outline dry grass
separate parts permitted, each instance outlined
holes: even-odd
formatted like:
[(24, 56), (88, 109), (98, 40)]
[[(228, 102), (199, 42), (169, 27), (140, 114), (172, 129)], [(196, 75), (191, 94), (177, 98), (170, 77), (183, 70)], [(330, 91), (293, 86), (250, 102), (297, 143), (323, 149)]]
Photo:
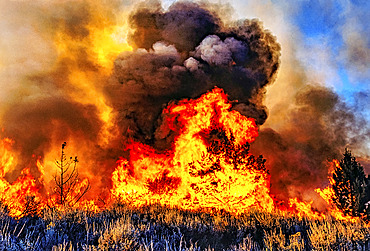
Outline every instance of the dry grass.
[(138, 209), (121, 204), (100, 213), (95, 214), (85, 211), (78, 211), (58, 212), (54, 210), (44, 211), (42, 217), (26, 217), (17, 221), (8, 216), (4, 208), (0, 208), (0, 250), (53, 250), (57, 251), (82, 250), (94, 251), (99, 250), (136, 250), (145, 251), (160, 250), (175, 251), (216, 250), (292, 250), (296, 251), (305, 250), (369, 250), (370, 231), (364, 222), (359, 221), (354, 223), (341, 222), (330, 218), (324, 221), (304, 219), (300, 220), (295, 216), (277, 211), (272, 213), (263, 212), (252, 209), (249, 213), (237, 216), (222, 212), (192, 212), (166, 208), (156, 205), (146, 207)]

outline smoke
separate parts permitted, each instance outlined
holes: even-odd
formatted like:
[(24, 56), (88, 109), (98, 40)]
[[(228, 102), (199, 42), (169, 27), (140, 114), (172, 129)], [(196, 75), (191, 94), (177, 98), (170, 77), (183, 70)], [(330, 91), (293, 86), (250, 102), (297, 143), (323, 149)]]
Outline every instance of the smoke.
[[(14, 181), (24, 167), (31, 166), (37, 178), (37, 172), (33, 156), (40, 156), (43, 160), (50, 153), (51, 163), (46, 169), (50, 175), (54, 175), (54, 159), (59, 158), (61, 144), (65, 141), (81, 142), (74, 154), (86, 159), (83, 163), (88, 163), (90, 158), (95, 155), (101, 149), (94, 149), (100, 144), (104, 122), (101, 115), (104, 103), (96, 101), (103, 98), (99, 85), (108, 81), (104, 69), (98, 61), (98, 57), (94, 47), (97, 42), (93, 32), (101, 26), (108, 29), (116, 23), (114, 12), (119, 13), (118, 2), (113, 1), (97, 8), (98, 3), (91, 1), (64, 2), (38, 1), (31, 2), (23, 1), (13, 1), (5, 3), (1, 1), (1, 10), (2, 18), (0, 24), (5, 35), (0, 38), (0, 66), (0, 84), (1, 90), (0, 97), (0, 125), (2, 132), (1, 137), (8, 137), (14, 140), (14, 152), (17, 156), (16, 167), (7, 175), (8, 181)], [(87, 174), (94, 169), (95, 165), (80, 172)]]
[(294, 102), (295, 105), (289, 113), (289, 117), (286, 126), (277, 131), (270, 128), (263, 128), (253, 147), (254, 154), (262, 154), (267, 160), (271, 175), (271, 191), (278, 199), (283, 200), (293, 197), (299, 197), (307, 200), (312, 199), (310, 191), (327, 183), (328, 167), (327, 163), (333, 159), (340, 159), (344, 148), (349, 146), (361, 148), (363, 143), (368, 141), (370, 136), (370, 132), (365, 120), (361, 117), (356, 117), (356, 113), (349, 107), (339, 99), (338, 95), (328, 88), (321, 86), (308, 86), (298, 93)]
[(337, 28), (340, 33), (344, 43), (340, 51), (338, 58), (345, 65), (349, 72), (350, 79), (354, 82), (367, 83), (370, 76), (370, 73), (367, 66), (370, 64), (370, 41), (368, 37), (363, 35), (366, 34), (370, 31), (367, 21), (367, 15), (366, 11), (369, 7), (369, 2), (362, 2), (350, 1), (343, 4), (344, 6), (342, 15), (343, 17), (343, 23)]
[(113, 83), (105, 88), (115, 110), (119, 111), (119, 125), (123, 134), (149, 144), (153, 144), (160, 148), (169, 146), (165, 141), (166, 135), (155, 130), (160, 123), (160, 115), (163, 108), (171, 101), (187, 98), (195, 98), (216, 86), (223, 88), (232, 100), (237, 100), (233, 106), (246, 116), (255, 118), (258, 124), (263, 124), (267, 117), (266, 108), (258, 96), (263, 96), (264, 87), (273, 82), (279, 66), (280, 47), (275, 38), (269, 31), (263, 29), (262, 24), (256, 20), (246, 20), (225, 24), (217, 14), (198, 4), (186, 2), (181, 2), (172, 4), (166, 12), (157, 6), (150, 8), (141, 6), (130, 16), (131, 26), (136, 30), (131, 34), (130, 39), (136, 48), (131, 52), (122, 53), (115, 61), (114, 76), (119, 84)]
[[(280, 47), (275, 38), (258, 20), (246, 20), (225, 24), (217, 13), (221, 10), (217, 5), (192, 3), (188, 2), (174, 4), (166, 11), (157, 3), (139, 5), (127, 16), (132, 7), (129, 2), (80, 0), (72, 2), (36, 1), (32, 2), (16, 1), (1, 4), (2, 19), (0, 23), (5, 35), (0, 38), (1, 79), (0, 120), (2, 130), (1, 137), (8, 137), (14, 140), (13, 150), (17, 161), (6, 177), (11, 183), (18, 177), (22, 169), (31, 165), (32, 172), (38, 177), (33, 156), (41, 156), (50, 180), (55, 173), (54, 159), (59, 158), (61, 144), (67, 140), (68, 152), (79, 156), (81, 176), (88, 176), (97, 192), (102, 187), (107, 187), (117, 158), (125, 154), (122, 139), (134, 138), (161, 149), (169, 148), (172, 137), (159, 129), (161, 122), (161, 111), (169, 102), (187, 98), (195, 98), (216, 86), (223, 88), (235, 102), (233, 106), (247, 116), (253, 116), (262, 125), (267, 117), (267, 110), (262, 101), (265, 86), (273, 82), (279, 66)], [(127, 41), (117, 42), (120, 38), (124, 40), (128, 31)], [(121, 31), (118, 26), (127, 27)], [(129, 20), (128, 24), (121, 20)], [(109, 71), (113, 65), (113, 73)]]
[[(4, 36), (0, 37), (0, 123), (3, 130), (2, 137), (12, 138), (15, 142), (14, 147), (19, 156), (17, 165), (7, 178), (13, 181), (35, 155), (54, 160), (63, 141), (72, 142), (72, 153), (78, 155), (84, 169), (82, 173), (90, 178), (97, 191), (102, 187), (107, 187), (117, 158), (125, 154), (122, 141), (134, 139), (162, 150), (170, 148), (174, 135), (162, 129), (162, 110), (168, 103), (187, 98), (196, 98), (216, 86), (223, 88), (233, 103), (233, 108), (246, 116), (255, 118), (260, 128), (260, 135), (250, 149), (255, 155), (263, 154), (271, 174), (272, 193), (280, 199), (297, 196), (305, 198), (312, 196), (307, 190), (318, 187), (327, 181), (327, 160), (340, 157), (345, 147), (358, 150), (368, 149), (369, 127), (358, 111), (367, 105), (368, 93), (359, 93), (358, 110), (344, 103), (334, 91), (322, 85), (307, 85), (312, 82), (326, 79), (303, 63), (310, 61), (312, 52), (305, 49), (299, 31), (288, 21), (286, 12), (294, 12), (294, 5), (278, 7), (272, 2), (243, 1), (243, 7), (238, 9), (261, 17), (264, 23), (256, 19), (232, 20), (230, 6), (207, 3), (177, 2), (165, 10), (159, 2), (146, 2), (134, 6), (128, 1), (94, 1), (83, 0), (58, 2), (48, 1), (20, 1), (0, 2), (0, 12), (3, 17), (0, 21)], [(360, 39), (358, 30), (350, 29), (353, 23), (361, 25), (348, 14), (345, 25), (341, 27), (346, 48), (339, 54), (365, 76), (368, 57), (367, 41)], [(333, 72), (325, 67), (331, 62), (331, 55), (322, 54), (315, 59), (325, 60), (323, 75)], [(126, 41), (120, 44), (112, 39), (111, 32)], [(125, 28), (116, 30), (123, 23)], [(365, 150), (362, 158), (367, 159)]]
[[(325, 17), (331, 20), (330, 31), (343, 37), (344, 43), (336, 55), (329, 50), (334, 39), (342, 39), (333, 35), (321, 34), (308, 41), (292, 21), (299, 11), (303, 2), (269, 1), (233, 1), (236, 11), (242, 16), (258, 16), (271, 31), (276, 35), (281, 46), (281, 62), (279, 72), (275, 83), (267, 88), (265, 103), (269, 110), (269, 116), (265, 123), (260, 128), (260, 135), (251, 148), (255, 155), (262, 154), (267, 160), (266, 164), (271, 174), (272, 193), (280, 199), (297, 196), (306, 200), (314, 200), (315, 206), (320, 206), (317, 196), (311, 192), (314, 187), (323, 187), (328, 182), (327, 178), (328, 162), (335, 158), (341, 158), (346, 146), (350, 149), (364, 167), (368, 168), (369, 150), (369, 138), (370, 130), (368, 120), (368, 90), (360, 91), (360, 86), (364, 81), (357, 85), (350, 83), (351, 91), (358, 90), (358, 94), (354, 98), (354, 105), (350, 103), (345, 103), (344, 99), (336, 94), (337, 90), (343, 88), (338, 71), (344, 65), (349, 66), (350, 79), (366, 79), (367, 72), (363, 70), (363, 64), (366, 60), (366, 36), (360, 35), (362, 39), (345, 39), (348, 37), (366, 33), (366, 20), (360, 7), (347, 1), (339, 1), (339, 5), (345, 5), (344, 14), (338, 7), (338, 1), (318, 1), (317, 5)], [(349, 52), (354, 52), (350, 47), (356, 43), (361, 44), (357, 48), (363, 56), (357, 58)]]

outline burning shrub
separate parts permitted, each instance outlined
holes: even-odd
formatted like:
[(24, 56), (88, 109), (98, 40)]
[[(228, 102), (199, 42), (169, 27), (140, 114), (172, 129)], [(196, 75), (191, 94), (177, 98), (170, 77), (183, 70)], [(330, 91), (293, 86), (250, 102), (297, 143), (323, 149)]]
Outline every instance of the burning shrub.
[(159, 176), (161, 177), (156, 178), (153, 180), (148, 180), (147, 184), (148, 188), (149, 191), (153, 193), (158, 194), (170, 193), (171, 191), (175, 191), (178, 187), (181, 181), (181, 178), (167, 176), (171, 173), (167, 170), (166, 170)]
[[(190, 174), (195, 182), (191, 186), (199, 200), (208, 202), (207, 204), (212, 205), (217, 208), (224, 208), (230, 211), (240, 212), (253, 205), (258, 205), (262, 208), (269, 209), (270, 203), (269, 197), (264, 201), (263, 195), (258, 199), (253, 198), (261, 190), (268, 185), (268, 173), (264, 165), (265, 161), (262, 157), (256, 158), (249, 153), (249, 142), (241, 145), (236, 144), (235, 139), (233, 135), (227, 136), (224, 130), (219, 128), (211, 131), (208, 141), (210, 141), (207, 151), (197, 163), (191, 162), (188, 169)], [(219, 203), (224, 205), (220, 207)]]

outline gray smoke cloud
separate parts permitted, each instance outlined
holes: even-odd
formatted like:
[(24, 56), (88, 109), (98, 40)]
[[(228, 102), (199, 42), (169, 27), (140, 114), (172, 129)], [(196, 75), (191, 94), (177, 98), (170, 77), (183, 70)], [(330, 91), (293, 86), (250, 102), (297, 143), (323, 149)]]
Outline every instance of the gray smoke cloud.
[(139, 7), (131, 16), (131, 26), (135, 29), (130, 38), (135, 47), (134, 51), (121, 54), (115, 61), (114, 76), (119, 84), (113, 83), (106, 88), (106, 92), (110, 99), (115, 110), (119, 111), (119, 124), (123, 134), (149, 144), (155, 145), (159, 148), (168, 147), (166, 136), (156, 130), (160, 122), (160, 115), (162, 110), (168, 102), (185, 98), (196, 98), (216, 86), (223, 88), (231, 100), (237, 100), (233, 106), (244, 115), (256, 119), (257, 124), (263, 124), (267, 117), (267, 110), (262, 102), (262, 98), (255, 98), (264, 95), (264, 87), (273, 82), (279, 66), (280, 46), (273, 35), (268, 31), (263, 29), (261, 22), (257, 20), (244, 20), (225, 25), (217, 14), (198, 4), (187, 2), (178, 2), (169, 7), (168, 12), (158, 8)]

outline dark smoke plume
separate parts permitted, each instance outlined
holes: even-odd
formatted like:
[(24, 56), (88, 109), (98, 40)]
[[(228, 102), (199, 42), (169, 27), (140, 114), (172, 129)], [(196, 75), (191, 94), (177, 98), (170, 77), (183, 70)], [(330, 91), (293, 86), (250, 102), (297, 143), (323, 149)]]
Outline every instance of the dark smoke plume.
[[(328, 162), (334, 159), (340, 159), (345, 147), (351, 146), (361, 148), (363, 143), (369, 142), (370, 136), (370, 130), (364, 118), (362, 117), (341, 101), (337, 94), (325, 87), (308, 85), (296, 95), (295, 106), (289, 113), (289, 117), (286, 126), (278, 132), (270, 128), (263, 128), (260, 132), (259, 136), (252, 146), (254, 154), (262, 154), (267, 160), (267, 164), (271, 174), (271, 191), (278, 199), (286, 201), (288, 198), (297, 197), (309, 200), (313, 198), (309, 191), (328, 183)], [(320, 206), (318, 202), (315, 206)]]
[(160, 120), (161, 111), (168, 102), (185, 98), (195, 98), (216, 86), (223, 88), (232, 100), (237, 100), (233, 107), (245, 115), (256, 119), (258, 124), (263, 124), (267, 117), (267, 112), (262, 103), (262, 98), (255, 98), (264, 95), (264, 87), (273, 82), (279, 66), (280, 47), (275, 38), (269, 31), (263, 29), (261, 23), (256, 20), (248, 20), (236, 22), (226, 26), (216, 14), (194, 3), (182, 2), (172, 5), (166, 12), (159, 8), (140, 7), (132, 15), (130, 21), (132, 27), (136, 30), (129, 36), (135, 48), (133, 52), (125, 52), (116, 59), (114, 75), (119, 84), (114, 83), (106, 88), (106, 92), (109, 96), (114, 107), (119, 113), (117, 122), (122, 129), (123, 134), (159, 147), (166, 136), (156, 130)]

